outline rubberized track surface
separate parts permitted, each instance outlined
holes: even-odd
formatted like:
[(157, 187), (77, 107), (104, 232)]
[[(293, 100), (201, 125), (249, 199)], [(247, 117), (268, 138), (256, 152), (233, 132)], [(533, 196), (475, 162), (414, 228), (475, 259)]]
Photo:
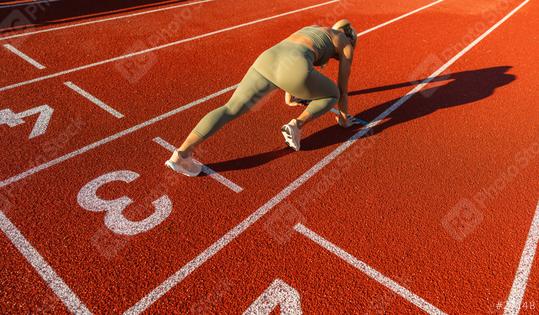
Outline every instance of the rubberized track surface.
[[(34, 27), (26, 6), (0, 7), (7, 24), (15, 13), (25, 17), (25, 29), (6, 27), (0, 37), (1, 230), (0, 313), (258, 313), (268, 313), (274, 308), (283, 313), (369, 313), (529, 314), (539, 311), (538, 266), (534, 259), (539, 235), (539, 110), (536, 104), (539, 5), (534, 1), (395, 1), (245, 1), (171, 2), (107, 12)], [(346, 130), (337, 127), (329, 113), (304, 129), (301, 152), (286, 148), (278, 130), (301, 110), (284, 106), (282, 92), (273, 93), (253, 110), (215, 135), (197, 151), (197, 158), (215, 173), (190, 179), (165, 169), (169, 143), (177, 145), (205, 113), (224, 103), (257, 55), (300, 27), (311, 24), (328, 24), (343, 17), (351, 19), (361, 33), (350, 83), (350, 112), (370, 124)], [(322, 71), (335, 78), (336, 63)]]

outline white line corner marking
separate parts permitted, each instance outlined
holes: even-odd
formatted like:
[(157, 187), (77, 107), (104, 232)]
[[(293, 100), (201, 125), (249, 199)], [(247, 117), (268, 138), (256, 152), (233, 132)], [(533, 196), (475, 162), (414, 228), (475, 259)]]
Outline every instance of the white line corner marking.
[[(243, 191), (243, 188), (231, 181), (205, 165), (198, 161), (194, 160), (197, 163), (202, 165), (202, 172), (208, 175), (213, 179), (227, 187), (233, 191), (239, 193)], [(155, 137), (153, 141), (169, 151), (174, 153), (175, 147), (163, 139), (159, 137)]]
[(35, 67), (40, 70), (42, 70), (46, 68), (46, 67), (24, 53), (13, 46), (9, 44), (4, 44), (3, 46), (8, 50), (21, 58)]
[(105, 103), (88, 92), (84, 90), (70, 81), (64, 82), (64, 86), (65, 85), (77, 93), (93, 103), (110, 114), (119, 119), (124, 117), (124, 115), (119, 112)]
[(520, 261), (512, 287), (504, 311), (504, 315), (515, 315), (519, 313), (526, 289), (537, 248), (537, 246), (539, 239), (539, 204), (538, 202), (535, 212)]
[(415, 294), (368, 265), (364, 262), (359, 260), (350, 254), (303, 225), (298, 223), (294, 228), (297, 232), (324, 248), (357, 269), (361, 271), (371, 278), (387, 288), (391, 290), (406, 300), (415, 305), (424, 311), (430, 314), (445, 314), (445, 313)]
[(77, 296), (67, 285), (61, 278), (22, 234), (5, 215), (0, 209), (0, 228), (12, 243), (31, 265), (52, 290), (61, 301), (65, 304), (69, 311), (75, 314), (91, 314), (87, 307), (83, 304)]
[(184, 105), (146, 121), (122, 131), (92, 143), (69, 153), (37, 166), (4, 180), (0, 181), (0, 188), (14, 183), (22, 179), (44, 170), (92, 150), (144, 128), (163, 120), (203, 103), (236, 89), (238, 85), (236, 84), (204, 97)]
[(526, 4), (530, 0), (526, 0), (508, 14), (485, 32), (432, 74), (420, 84), (410, 91), (377, 117), (374, 120), (343, 143), (299, 177), (232, 229), (177, 271), (125, 312), (125, 314), (138, 314), (142, 312), (155, 302), (216, 254), (282, 201), (346, 150), (394, 111), (402, 105), (440, 74), (476, 45)]

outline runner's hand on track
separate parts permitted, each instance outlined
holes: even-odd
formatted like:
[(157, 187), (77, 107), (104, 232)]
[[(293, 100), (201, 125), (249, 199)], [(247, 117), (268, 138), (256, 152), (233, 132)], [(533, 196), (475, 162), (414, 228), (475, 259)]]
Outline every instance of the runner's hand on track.
[(345, 118), (344, 119), (342, 115), (335, 117), (337, 122), (339, 125), (340, 126), (344, 128), (348, 128), (354, 125), (359, 125), (361, 124), (360, 121), (353, 116), (346, 114)]

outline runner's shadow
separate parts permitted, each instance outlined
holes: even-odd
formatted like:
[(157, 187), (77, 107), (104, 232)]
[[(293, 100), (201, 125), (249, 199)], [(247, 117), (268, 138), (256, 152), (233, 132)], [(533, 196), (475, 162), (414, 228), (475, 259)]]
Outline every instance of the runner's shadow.
[[(414, 95), (403, 105), (388, 115), (385, 120), (371, 130), (368, 135), (374, 135), (396, 125), (420, 118), (441, 110), (450, 109), (454, 107), (473, 103), (493, 95), (495, 90), (514, 81), (517, 76), (506, 73), (512, 68), (509, 66), (501, 66), (444, 75), (433, 79), (433, 82), (449, 81), (445, 84), (424, 90)], [(317, 150), (329, 146), (342, 143), (358, 132), (361, 126), (357, 126), (347, 129), (343, 129), (336, 125), (318, 131), (302, 140), (301, 145), (302, 151)], [(288, 148), (283, 148), (254, 155), (207, 165), (218, 172), (223, 171), (254, 168), (294, 152)], [(400, 99), (398, 98), (368, 109), (355, 116), (370, 122)], [(353, 91), (349, 93), (351, 103), (355, 95), (366, 94), (410, 86), (418, 85), (422, 80), (412, 82), (408, 82), (379, 87)]]
[[(448, 81), (446, 84), (426, 89), (416, 94), (405, 103), (387, 116), (385, 120), (372, 129), (368, 134), (373, 135), (400, 124), (429, 115), (437, 111), (449, 109), (454, 107), (473, 103), (493, 95), (495, 90), (514, 81), (516, 76), (506, 73), (511, 69), (508, 65), (450, 74), (434, 78), (434, 82)], [(302, 140), (302, 150), (315, 150), (330, 145), (343, 142), (356, 133), (359, 127), (344, 130), (337, 125), (321, 130)], [(367, 109), (355, 116), (367, 121), (372, 121), (379, 115), (396, 103), (400, 98)], [(370, 89), (354, 91), (350, 93), (352, 103), (354, 95), (364, 94), (409, 86), (411, 87), (421, 82), (422, 80), (414, 82), (409, 82)]]

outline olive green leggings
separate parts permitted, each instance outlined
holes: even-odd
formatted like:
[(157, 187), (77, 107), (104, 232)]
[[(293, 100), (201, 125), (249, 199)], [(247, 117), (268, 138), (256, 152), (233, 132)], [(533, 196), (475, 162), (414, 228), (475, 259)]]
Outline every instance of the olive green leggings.
[(306, 47), (295, 43), (284, 41), (269, 49), (259, 56), (242, 80), (229, 101), (225, 105), (210, 112), (198, 123), (193, 132), (203, 139), (210, 137), (227, 123), (249, 111), (259, 100), (278, 87), (301, 99), (312, 100), (306, 109), (312, 119), (317, 118), (331, 109), (338, 101), (340, 96), (339, 91), (334, 82), (313, 68), (314, 53)]

